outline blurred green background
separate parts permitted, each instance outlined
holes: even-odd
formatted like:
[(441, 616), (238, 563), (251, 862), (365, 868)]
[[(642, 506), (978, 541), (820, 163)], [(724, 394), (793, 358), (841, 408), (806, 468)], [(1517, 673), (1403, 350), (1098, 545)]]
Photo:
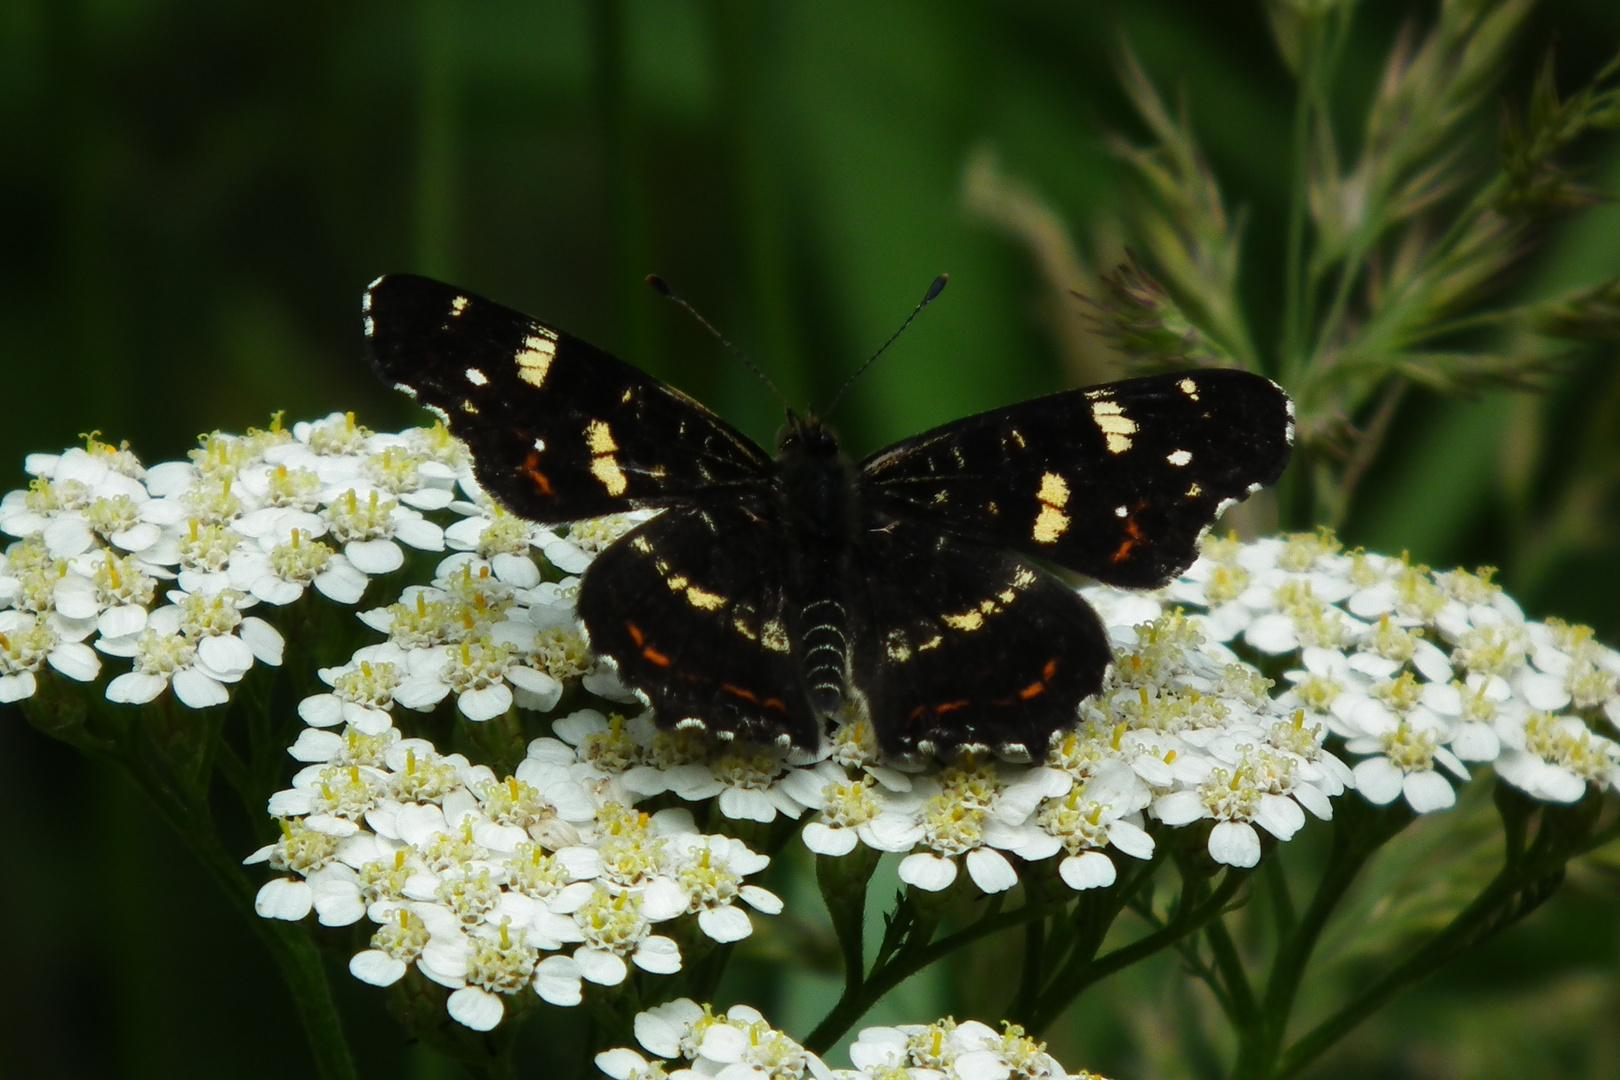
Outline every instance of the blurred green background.
[[(1138, 0), (1117, 3), (648, 0), (625, 2), (206, 0), (0, 0), (0, 366), (11, 411), (0, 433), (5, 488), (23, 484), (22, 455), (72, 445), (90, 428), (156, 462), (184, 454), (197, 433), (352, 409), (375, 428), (414, 422), (421, 414), (374, 381), (360, 359), (358, 297), (380, 272), (411, 270), (445, 278), (561, 325), (679, 385), (766, 441), (780, 418), (768, 393), (686, 316), (641, 284), (659, 272), (761, 364), (794, 403), (819, 403), (904, 317), (936, 273), (950, 271), (952, 287), (864, 380), (838, 419), (855, 455), (938, 422), (1066, 385), (1043, 276), (1028, 248), (963, 208), (968, 162), (987, 151), (1055, 210), (1083, 254), (1117, 230), (1126, 173), (1105, 148), (1106, 129), (1138, 135), (1113, 67), (1127, 39), (1161, 88), (1182, 93), (1232, 207), (1248, 208), (1246, 296), (1258, 332), (1274, 335), (1287, 190), (1291, 87), (1259, 3)], [(308, 1060), (270, 964), (120, 779), (33, 732), (10, 709), (0, 720), (0, 774), (12, 812), (0, 884), (0, 1073), (15, 1076), (299, 1076)], [(1492, 562), (1529, 611), (1593, 623), (1607, 642), (1620, 642), (1620, 548), (1609, 525), (1620, 458), (1614, 347), (1580, 352), (1552, 395), (1461, 403), (1411, 398), (1346, 530), (1346, 540), (1440, 565)], [(1590, 868), (1529, 922), (1373, 1023), (1318, 1067), (1318, 1076), (1618, 1076), (1615, 876)], [(1085, 998), (1051, 1039), (1066, 1063), (1128, 1076), (1214, 1075), (1171, 1039), (1207, 1008), (1168, 963)], [(1556, 0), (1537, 9), (1503, 87), (1517, 101), (1549, 45), (1569, 85), (1588, 79), (1620, 43), (1614, 0)], [(1620, 210), (1602, 206), (1549, 232), (1509, 288), (1534, 296), (1620, 273)], [(365, 1075), (443, 1075), (433, 1059), (405, 1045), (373, 990), (337, 977)], [(1355, 116), (1403, 19), (1429, 17), (1427, 3), (1365, 3), (1339, 93)], [(912, 988), (907, 1020), (996, 1004), (1001, 973), (962, 966)], [(786, 1023), (813, 1018), (812, 980), (793, 983), (797, 1001), (761, 999), (769, 968), (742, 964), (734, 986)], [(1620, 189), (1620, 145), (1590, 145), (1578, 168)], [(1539, 542), (1539, 517), (1558, 510), (1587, 524), (1577, 544)]]

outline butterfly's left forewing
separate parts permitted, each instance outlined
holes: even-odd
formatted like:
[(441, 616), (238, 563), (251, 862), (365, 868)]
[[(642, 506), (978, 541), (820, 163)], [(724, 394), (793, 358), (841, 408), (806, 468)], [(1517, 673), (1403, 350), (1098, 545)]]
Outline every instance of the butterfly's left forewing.
[(862, 462), (861, 490), (877, 517), (927, 522), (946, 532), (1013, 549), (1121, 587), (1156, 587), (1164, 584), (1196, 559), (1198, 538), (1226, 505), (1276, 481), (1289, 459), (1293, 434), (1292, 405), (1285, 393), (1268, 379), (1232, 369), (1157, 375), (1056, 394), (953, 422), (878, 452)]
[(729, 501), (764, 484), (772, 463), (763, 450), (710, 411), (677, 390), (573, 336), (464, 290), (414, 275), (390, 275), (373, 282), (362, 301), (370, 359), (382, 377), (442, 414), (451, 431), (469, 445), (478, 481), (511, 512), (539, 523), (560, 523), (642, 508)]

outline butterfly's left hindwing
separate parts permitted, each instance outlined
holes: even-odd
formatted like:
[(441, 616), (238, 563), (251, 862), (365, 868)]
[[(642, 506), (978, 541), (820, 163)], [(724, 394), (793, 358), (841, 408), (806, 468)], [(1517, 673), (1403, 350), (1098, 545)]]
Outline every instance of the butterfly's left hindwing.
[(1023, 552), (1116, 586), (1160, 587), (1195, 561), (1199, 536), (1227, 505), (1276, 481), (1289, 459), (1293, 432), (1292, 404), (1280, 388), (1261, 376), (1225, 369), (1150, 376), (1052, 395), (956, 421), (889, 447), (863, 461), (861, 483), (866, 503), (880, 515), (929, 523), (947, 532)]
[(789, 577), (782, 533), (766, 506), (741, 505), (703, 509), (672, 509), (643, 524), (601, 553), (586, 572), (578, 598), (578, 613), (589, 630), (592, 650), (615, 661), (622, 682), (649, 697), (656, 717), (665, 728), (694, 720), (709, 730), (769, 743), (785, 732), (799, 746), (816, 746), (822, 728), (804, 685), (796, 621), (786, 590)]
[(442, 414), (452, 433), (469, 444), (479, 482), (513, 514), (542, 523), (567, 522), (634, 509), (728, 500), (737, 489), (758, 489), (772, 465), (764, 450), (686, 395), (579, 339), (484, 298), (429, 279), (408, 275), (389, 275), (371, 284), (362, 303), (371, 360), (382, 377)]

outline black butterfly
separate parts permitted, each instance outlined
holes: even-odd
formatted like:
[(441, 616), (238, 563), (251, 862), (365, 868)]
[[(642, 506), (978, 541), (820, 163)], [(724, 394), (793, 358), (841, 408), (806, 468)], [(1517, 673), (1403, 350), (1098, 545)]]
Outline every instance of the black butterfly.
[(437, 412), (471, 449), (478, 482), (514, 515), (554, 525), (645, 507), (664, 510), (602, 551), (583, 576), (577, 606), (594, 651), (614, 660), (624, 683), (646, 695), (663, 726), (700, 726), (725, 736), (815, 746), (830, 716), (847, 704), (869, 716), (885, 753), (939, 752), (980, 745), (1042, 759), (1053, 733), (1074, 725), (1079, 702), (1099, 689), (1111, 654), (1102, 622), (1071, 586), (1029, 561), (1033, 558), (1124, 587), (1160, 587), (1192, 563), (1200, 536), (1226, 506), (1276, 480), (1290, 458), (1293, 404), (1269, 379), (1231, 369), (1159, 375), (1059, 393), (949, 423), (850, 463), (818, 420), (789, 414), (774, 457), (689, 396), (565, 332), (457, 288), (417, 276), (391, 275), (372, 283), (362, 303), (370, 356), (381, 376)]

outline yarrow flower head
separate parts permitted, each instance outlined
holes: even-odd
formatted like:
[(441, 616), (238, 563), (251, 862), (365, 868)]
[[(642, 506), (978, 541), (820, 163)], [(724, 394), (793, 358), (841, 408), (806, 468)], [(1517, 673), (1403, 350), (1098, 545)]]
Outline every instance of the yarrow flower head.
[(752, 1076), (786, 1080), (970, 1080), (993, 1077), (1017, 1080), (1106, 1080), (1091, 1072), (1070, 1073), (1018, 1025), (1006, 1024), (1000, 1033), (983, 1023), (946, 1018), (932, 1024), (865, 1028), (848, 1050), (852, 1068), (832, 1068), (768, 1022), (758, 1010), (741, 1004), (722, 1013), (683, 997), (637, 1014), (632, 1025), (640, 1050), (624, 1047), (603, 1051), (594, 1059), (599, 1069), (614, 1080), (646, 1080), (668, 1076)]

